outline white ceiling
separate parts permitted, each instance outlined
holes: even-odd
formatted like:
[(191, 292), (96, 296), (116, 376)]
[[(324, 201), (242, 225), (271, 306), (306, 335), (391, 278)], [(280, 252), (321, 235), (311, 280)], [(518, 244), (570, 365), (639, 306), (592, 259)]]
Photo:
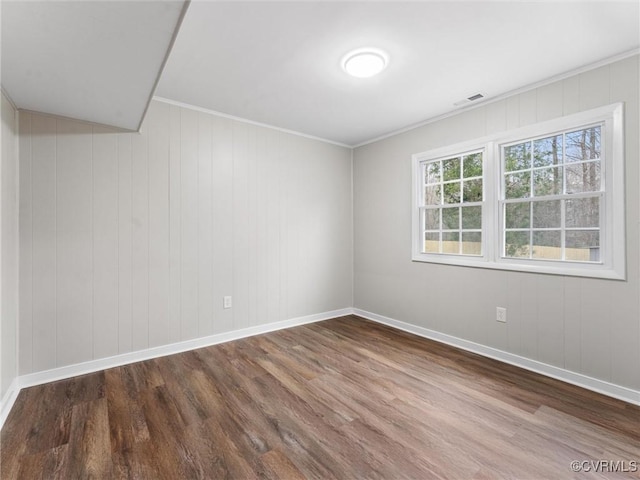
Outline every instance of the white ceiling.
[[(639, 2), (550, 1), (522, 2), (455, 1), (391, 2), (208, 2), (195, 0), (190, 6), (157, 89), (157, 96), (346, 144), (355, 145), (454, 110), (454, 103), (479, 92), (490, 98), (640, 47)], [(341, 69), (340, 60), (347, 51), (364, 46), (383, 48), (390, 56), (390, 66), (379, 76), (367, 79), (349, 78)]]
[(157, 80), (178, 26), (185, 5), (183, 1), (2, 1), (2, 86), (18, 108), (59, 115), (134, 130), (138, 128), (154, 90)]
[[(160, 97), (353, 146), (454, 110), (454, 103), (479, 92), (489, 99), (640, 47), (640, 1), (477, 1), (349, 2), (319, 1), (258, 2), (194, 0), (189, 6), (155, 93)], [(138, 128), (179, 22), (185, 3), (167, 0), (123, 1), (2, 1), (2, 86), (19, 108), (55, 114), (130, 129)], [(341, 69), (340, 60), (347, 51), (364, 46), (380, 47), (390, 54), (390, 65), (381, 75), (367, 79), (349, 78)]]

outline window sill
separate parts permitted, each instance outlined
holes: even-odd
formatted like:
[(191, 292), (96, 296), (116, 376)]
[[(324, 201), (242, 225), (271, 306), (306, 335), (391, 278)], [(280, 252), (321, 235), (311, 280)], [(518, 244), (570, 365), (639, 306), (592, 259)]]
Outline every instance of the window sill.
[(457, 266), (530, 273), (578, 277), (626, 281), (626, 274), (624, 269), (616, 270), (605, 268), (603, 264), (570, 262), (563, 262), (558, 266), (558, 262), (540, 261), (520, 261), (512, 259), (501, 259), (497, 261), (491, 261), (483, 257), (468, 256), (468, 257), (440, 254), (433, 255), (425, 254), (415, 254), (411, 257), (413, 262), (430, 263)]

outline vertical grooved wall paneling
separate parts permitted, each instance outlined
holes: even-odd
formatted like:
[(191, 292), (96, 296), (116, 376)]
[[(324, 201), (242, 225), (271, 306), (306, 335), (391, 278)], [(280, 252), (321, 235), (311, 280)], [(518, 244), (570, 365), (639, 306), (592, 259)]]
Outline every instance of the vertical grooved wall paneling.
[[(94, 349), (93, 307), (94, 301), (93, 211), (93, 126), (67, 120), (56, 120), (56, 210), (55, 291), (57, 319), (56, 338), (57, 349), (56, 362), (62, 365), (78, 363), (87, 358), (92, 358)], [(49, 182), (50, 178), (42, 180)]]
[[(56, 122), (55, 118), (32, 115), (30, 136), (31, 142), (31, 199), (25, 197), (26, 192), (20, 192), (26, 203), (31, 200), (32, 219), (32, 252), (27, 251), (25, 243), (21, 243), (20, 257), (25, 257), (28, 253), (32, 253), (32, 319), (33, 319), (31, 351), (21, 351), (21, 355), (32, 356), (32, 371), (41, 371), (56, 365), (58, 312), (56, 294), (56, 257), (57, 191)], [(21, 375), (29, 371), (22, 371), (21, 365)], [(26, 153), (20, 151), (21, 157)], [(19, 137), (24, 138), (21, 131)]]
[[(640, 389), (640, 202), (638, 185), (640, 181), (639, 154), (639, 59), (638, 55), (475, 108), (354, 150), (354, 240), (355, 307), (364, 310), (486, 345), (598, 379), (634, 389)], [(627, 281), (616, 281), (477, 269), (411, 262), (411, 154), (586, 110), (615, 102), (625, 102), (625, 143), (627, 266)], [(507, 307), (507, 324), (495, 322), (495, 306)]]
[(28, 254), (19, 255), (19, 299), (20, 331), (18, 347), (18, 363), (19, 367), (18, 374), (24, 369), (30, 372), (33, 368), (33, 266), (34, 247), (32, 242), (33, 236), (32, 232), (33, 224), (32, 156), (31, 117), (30, 113), (20, 113), (19, 118), (18, 132), (27, 132), (26, 135), (18, 136), (19, 143), (20, 161), (19, 190), (20, 194), (19, 207), (19, 235), (21, 249), (27, 250)]
[(197, 223), (199, 206), (197, 202), (198, 184), (198, 112), (191, 110), (182, 109), (180, 119), (181, 142), (180, 161), (180, 204), (181, 208), (180, 219), (180, 236), (181, 256), (180, 260), (181, 280), (180, 284), (181, 292), (181, 339), (190, 339), (198, 337), (199, 320), (198, 315), (198, 270), (198, 254)]
[(150, 246), (149, 223), (149, 168), (150, 164), (149, 151), (149, 132), (153, 118), (148, 116), (148, 120), (143, 127), (140, 134), (134, 134), (132, 140), (132, 182), (131, 201), (132, 211), (131, 215), (132, 231), (132, 334), (132, 351), (142, 350), (149, 347), (149, 306), (150, 302), (149, 293)]
[[(153, 101), (140, 133), (121, 133), (105, 128), (33, 113), (20, 115), (20, 254), (21, 276), (20, 375), (238, 329), (350, 307), (352, 294), (351, 154), (349, 149), (160, 102)], [(234, 296), (232, 309), (222, 309), (224, 295)]]
[(133, 224), (132, 219), (132, 141), (133, 135), (117, 134), (117, 157), (116, 161), (118, 165), (118, 182), (117, 186), (118, 194), (118, 255), (118, 315), (115, 327), (118, 333), (118, 354), (128, 353), (133, 350), (132, 340), (133, 322), (133, 293), (132, 282), (133, 278), (132, 239)]
[(212, 206), (212, 122), (211, 116), (201, 112), (198, 116), (198, 182), (197, 186), (198, 219), (197, 237), (198, 247), (198, 331), (200, 336), (212, 334), (213, 300), (210, 293), (213, 287), (212, 254), (212, 218), (211, 214)]
[(153, 110), (149, 115), (148, 130), (149, 188), (148, 192), (149, 218), (149, 241), (148, 245), (149, 255), (149, 322), (148, 342), (151, 348), (169, 343), (169, 278), (170, 274), (169, 257), (169, 150), (170, 107), (166, 104), (154, 103), (149, 108)]
[[(18, 341), (17, 336), (19, 304), (19, 270), (20, 262), (18, 256), (19, 240), (19, 222), (20, 218), (18, 193), (19, 189), (18, 164), (18, 116), (11, 102), (1, 93), (0, 106), (2, 122), (0, 134), (0, 194), (1, 220), (0, 231), (1, 235), (0, 242), (1, 253), (0, 310), (0, 401), (13, 391), (12, 385), (18, 373)], [(31, 313), (27, 307), (28, 328), (30, 328)], [(30, 211), (22, 218), (30, 224)], [(30, 258), (24, 264), (29, 267)]]
[(93, 348), (95, 357), (112, 356), (118, 354), (118, 198), (118, 185), (119, 163), (117, 159), (118, 140), (117, 135), (102, 127), (94, 127), (93, 132), (93, 213), (93, 299)]

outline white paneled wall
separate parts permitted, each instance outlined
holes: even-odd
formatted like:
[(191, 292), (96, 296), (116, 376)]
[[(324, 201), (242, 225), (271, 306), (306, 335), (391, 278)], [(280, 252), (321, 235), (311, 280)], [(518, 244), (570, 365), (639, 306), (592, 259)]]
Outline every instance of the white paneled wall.
[[(639, 182), (639, 57), (635, 56), (428, 124), (424, 126), (356, 149), (354, 155), (355, 308), (454, 336), (633, 389), (640, 389), (640, 256), (639, 227), (640, 211)], [(620, 101), (625, 102), (627, 270), (627, 282), (497, 271), (411, 262), (411, 154)], [(495, 306), (507, 306), (508, 321), (505, 325), (495, 321)]]
[(1, 274), (0, 285), (0, 406), (2, 408), (2, 400), (9, 392), (11, 384), (17, 376), (17, 354), (18, 302), (18, 166), (17, 149), (18, 135), (16, 117), (16, 112), (9, 100), (2, 93), (0, 106), (2, 121), (0, 137), (1, 150), (0, 173), (0, 204), (1, 208), (0, 241), (1, 256), (0, 267)]
[[(20, 113), (20, 228), (21, 308), (19, 358), (20, 375), (248, 327), (350, 307), (352, 299), (351, 153), (349, 149), (168, 104), (153, 101), (140, 134), (118, 133), (101, 127), (30, 113)], [(223, 309), (222, 296), (233, 295), (233, 309)]]

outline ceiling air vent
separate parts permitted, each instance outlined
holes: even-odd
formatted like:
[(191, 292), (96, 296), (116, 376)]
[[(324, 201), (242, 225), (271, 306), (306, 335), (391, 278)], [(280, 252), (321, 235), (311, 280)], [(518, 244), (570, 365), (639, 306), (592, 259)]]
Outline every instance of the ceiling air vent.
[(466, 105), (474, 101), (484, 98), (484, 97), (485, 96), (480, 93), (478, 93), (471, 96), (470, 96), (463, 100), (459, 101), (453, 104), (457, 107)]

